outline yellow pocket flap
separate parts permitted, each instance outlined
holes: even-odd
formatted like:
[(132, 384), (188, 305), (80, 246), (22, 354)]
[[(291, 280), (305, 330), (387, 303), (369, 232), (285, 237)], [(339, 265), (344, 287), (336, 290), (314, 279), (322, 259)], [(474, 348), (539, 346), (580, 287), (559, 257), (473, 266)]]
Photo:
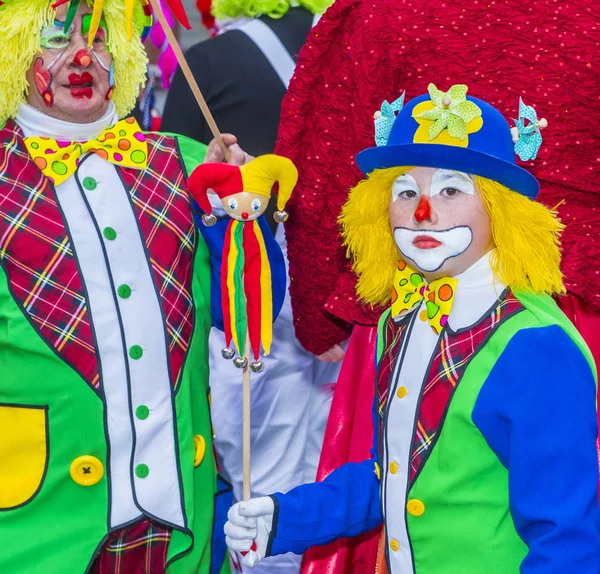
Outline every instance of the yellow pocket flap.
[(47, 407), (41, 406), (7, 405), (0, 405), (0, 509), (10, 509), (22, 505), (32, 499), (40, 487), (45, 474), (48, 456), (47, 431), (48, 422)]

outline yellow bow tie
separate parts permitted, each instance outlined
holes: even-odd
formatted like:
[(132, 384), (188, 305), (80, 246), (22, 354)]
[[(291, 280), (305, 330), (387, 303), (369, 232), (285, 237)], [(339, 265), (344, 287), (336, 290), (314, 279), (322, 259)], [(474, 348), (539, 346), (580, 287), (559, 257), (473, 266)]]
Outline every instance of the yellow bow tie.
[(425, 298), (426, 304), (420, 315), (421, 320), (428, 321), (436, 334), (440, 333), (446, 324), (452, 307), (457, 283), (457, 279), (451, 277), (438, 279), (427, 285), (423, 276), (409, 267), (404, 261), (400, 260), (394, 277), (392, 295), (392, 306), (391, 313), (392, 317), (396, 317), (413, 308)]
[(55, 185), (59, 185), (68, 179), (77, 169), (81, 157), (87, 153), (95, 153), (104, 159), (121, 166), (142, 169), (147, 166), (148, 156), (148, 147), (140, 127), (135, 118), (128, 118), (120, 121), (110, 128), (104, 131), (97, 139), (86, 142), (74, 142), (55, 140), (43, 137), (31, 137), (25, 138), (25, 144), (36, 165)]

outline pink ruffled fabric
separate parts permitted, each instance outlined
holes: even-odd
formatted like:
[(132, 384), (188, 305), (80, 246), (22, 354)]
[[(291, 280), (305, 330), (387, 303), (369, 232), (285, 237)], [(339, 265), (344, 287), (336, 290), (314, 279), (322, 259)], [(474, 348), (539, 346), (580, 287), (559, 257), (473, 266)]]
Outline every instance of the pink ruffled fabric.
[(486, 100), (498, 107), (509, 121), (518, 115), (519, 95), (550, 123), (543, 133), (544, 143), (536, 161), (525, 164), (541, 182), (540, 200), (552, 207), (565, 200), (558, 210), (567, 227), (563, 237), (563, 267), (569, 292), (577, 295), (593, 309), (600, 312), (600, 194), (597, 181), (600, 164), (600, 7), (586, 0), (468, 0), (394, 0), (337, 0), (313, 31), (299, 58), (297, 71), (283, 105), (277, 153), (290, 157), (300, 169), (300, 182), (288, 205), (291, 216), (287, 225), (292, 299), (298, 338), (307, 349), (318, 354), (347, 338), (352, 324), (374, 324), (379, 311), (364, 308), (355, 300), (355, 278), (341, 246), (337, 219), (348, 192), (362, 177), (353, 160), (358, 151), (375, 144), (372, 116), (384, 99), (393, 100), (405, 90), (409, 99), (425, 92), (430, 81), (445, 89), (456, 83), (467, 83), (470, 94)]

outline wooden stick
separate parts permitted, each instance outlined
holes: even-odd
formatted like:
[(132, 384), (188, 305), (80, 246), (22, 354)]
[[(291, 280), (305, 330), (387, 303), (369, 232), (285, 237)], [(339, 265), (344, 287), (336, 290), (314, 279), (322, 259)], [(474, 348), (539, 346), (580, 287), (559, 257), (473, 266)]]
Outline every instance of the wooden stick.
[(151, 6), (163, 29), (169, 43), (174, 52), (180, 67), (199, 106), (204, 117), (208, 124), (213, 135), (224, 154), (226, 162), (230, 160), (230, 154), (224, 142), (220, 132), (189, 66), (174, 34), (166, 19), (159, 0), (150, 0)]
[(243, 371), (243, 434), (242, 438), (243, 458), (243, 501), (251, 500), (251, 488), (250, 471), (251, 455), (250, 457), (251, 445), (250, 435), (251, 427), (251, 410), (250, 366), (250, 342), (249, 333), (247, 333), (244, 357), (247, 359), (247, 364)]

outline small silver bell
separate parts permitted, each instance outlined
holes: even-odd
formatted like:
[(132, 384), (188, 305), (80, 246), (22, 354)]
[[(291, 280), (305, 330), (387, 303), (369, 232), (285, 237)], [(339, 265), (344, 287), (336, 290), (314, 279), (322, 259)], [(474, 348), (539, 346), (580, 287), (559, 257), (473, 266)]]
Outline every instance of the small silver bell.
[(233, 363), (235, 367), (239, 369), (243, 369), (247, 367), (248, 363), (248, 361), (245, 357), (239, 356), (234, 359)]
[(260, 361), (255, 361), (250, 364), (250, 369), (255, 373), (259, 373), (263, 371), (264, 369), (264, 362)]
[(285, 211), (276, 211), (274, 214), (274, 220), (278, 223), (282, 223), (288, 220), (289, 214)]
[(227, 360), (231, 360), (235, 355), (235, 350), (229, 347), (226, 347), (221, 350), (222, 357)]
[(216, 216), (212, 214), (208, 215), (206, 214), (202, 216), (202, 218), (203, 224), (208, 227), (214, 226), (216, 224), (217, 220)]

